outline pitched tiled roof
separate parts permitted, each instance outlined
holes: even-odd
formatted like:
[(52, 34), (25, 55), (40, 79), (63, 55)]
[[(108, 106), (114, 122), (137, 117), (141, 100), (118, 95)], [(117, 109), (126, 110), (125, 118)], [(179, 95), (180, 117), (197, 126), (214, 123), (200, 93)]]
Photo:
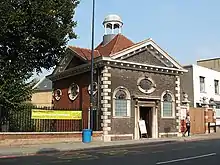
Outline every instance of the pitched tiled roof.
[(43, 78), (39, 81), (38, 80), (38, 84), (37, 82), (34, 87), (32, 88), (38, 91), (45, 91), (52, 90), (52, 81), (45, 77)]
[[(91, 50), (89, 49), (72, 46), (69, 46), (70, 49), (75, 52), (81, 57), (86, 60), (91, 60)], [(94, 52), (94, 58), (101, 56), (100, 55), (98, 51), (96, 49)]]
[(104, 56), (110, 56), (108, 55), (116, 53), (118, 52), (129, 47), (134, 45), (134, 43), (130, 40), (124, 36), (120, 34), (117, 35), (107, 44), (103, 46), (101, 42), (97, 47), (96, 50), (98, 50), (101, 55)]
[[(122, 50), (134, 45), (134, 43), (130, 40), (124, 36), (120, 34), (119, 34), (115, 36), (110, 42), (103, 46), (101, 42), (95, 49), (94, 52), (94, 58), (101, 56), (108, 56), (112, 54), (116, 53)], [(91, 49), (82, 48), (73, 46), (69, 46), (70, 49), (76, 53), (85, 60), (91, 60)]]

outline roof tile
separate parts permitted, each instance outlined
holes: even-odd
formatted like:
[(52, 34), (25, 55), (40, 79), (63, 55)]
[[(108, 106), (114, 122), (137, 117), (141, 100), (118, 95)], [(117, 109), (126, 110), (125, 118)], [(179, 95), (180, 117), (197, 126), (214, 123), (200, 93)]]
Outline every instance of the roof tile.
[[(134, 45), (134, 43), (130, 40), (124, 36), (120, 34), (118, 34), (107, 44), (103, 46), (102, 43), (102, 42), (95, 48), (94, 53), (94, 58), (101, 56), (110, 56), (110, 55), (118, 52), (129, 47)], [(85, 60), (91, 60), (91, 49), (82, 48), (73, 46), (69, 46), (70, 49), (75, 52), (81, 57)]]
[[(89, 49), (72, 46), (69, 46), (70, 49), (75, 52), (81, 57), (86, 60), (91, 60), (91, 50)], [(100, 55), (98, 51), (96, 50), (94, 50), (94, 58), (101, 56)]]
[(96, 50), (98, 50), (101, 55), (104, 56), (108, 56), (115, 53), (127, 48), (135, 44), (130, 40), (124, 36), (120, 34), (117, 35), (107, 44), (103, 46), (101, 42), (97, 47)]

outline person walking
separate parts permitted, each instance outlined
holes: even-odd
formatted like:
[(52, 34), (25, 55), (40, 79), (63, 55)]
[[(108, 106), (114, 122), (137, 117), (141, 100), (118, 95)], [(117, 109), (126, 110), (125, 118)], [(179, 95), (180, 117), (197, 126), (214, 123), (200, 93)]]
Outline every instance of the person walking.
[(186, 120), (186, 131), (185, 129), (184, 135), (185, 137), (186, 132), (188, 132), (188, 136), (190, 136), (190, 118), (189, 113), (187, 113)]

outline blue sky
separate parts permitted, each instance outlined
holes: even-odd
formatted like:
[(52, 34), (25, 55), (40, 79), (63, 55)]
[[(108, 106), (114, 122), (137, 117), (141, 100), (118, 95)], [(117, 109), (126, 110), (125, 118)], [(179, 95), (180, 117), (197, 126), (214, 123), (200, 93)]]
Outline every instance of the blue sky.
[[(201, 59), (215, 57), (219, 56), (218, 52), (220, 51), (220, 12), (219, 8), (220, 4), (220, 0), (214, 0), (210, 1), (206, 0), (152, 0), (137, 0), (133, 1), (129, 0), (96, 0), (95, 23), (95, 41), (96, 45), (101, 42), (104, 31), (102, 24), (105, 16), (109, 14), (118, 14), (122, 19), (125, 22), (121, 33), (136, 43), (147, 38), (151, 38), (180, 63), (184, 65), (189, 64), (196, 63), (196, 60)], [(82, 47), (91, 48), (91, 26), (92, 0), (82, 0), (76, 11), (74, 21), (75, 19), (78, 23), (77, 27), (75, 31), (79, 37), (77, 40), (73, 40), (69, 42), (69, 45), (73, 45)], [(44, 71), (41, 77), (49, 72)]]

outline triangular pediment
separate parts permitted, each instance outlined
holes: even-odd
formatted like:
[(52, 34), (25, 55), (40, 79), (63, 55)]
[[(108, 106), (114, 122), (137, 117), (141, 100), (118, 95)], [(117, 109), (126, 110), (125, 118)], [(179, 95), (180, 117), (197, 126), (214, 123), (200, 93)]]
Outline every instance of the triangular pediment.
[(61, 61), (60, 62), (58, 66), (57, 65), (53, 73), (51, 74), (53, 75), (63, 72), (68, 69), (81, 65), (86, 63), (87, 61), (80, 56), (74, 51), (72, 49), (68, 48), (66, 51), (65, 55)]
[(142, 50), (144, 51), (141, 51), (130, 56), (126, 57), (121, 60), (123, 60), (131, 62), (140, 63), (151, 65), (153, 65), (165, 67), (169, 67), (166, 63), (161, 60), (156, 56), (150, 52), (146, 50)]
[(149, 39), (142, 42), (138, 43), (133, 46), (126, 49), (120, 52), (116, 53), (112, 55), (111, 56), (112, 59), (129, 61), (130, 62), (146, 64), (151, 65), (166, 67), (172, 68), (183, 69), (183, 67), (177, 62), (166, 52), (157, 45), (152, 39)]

